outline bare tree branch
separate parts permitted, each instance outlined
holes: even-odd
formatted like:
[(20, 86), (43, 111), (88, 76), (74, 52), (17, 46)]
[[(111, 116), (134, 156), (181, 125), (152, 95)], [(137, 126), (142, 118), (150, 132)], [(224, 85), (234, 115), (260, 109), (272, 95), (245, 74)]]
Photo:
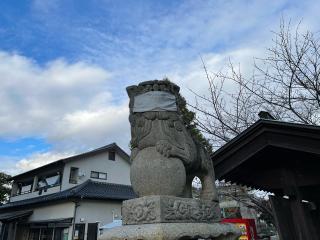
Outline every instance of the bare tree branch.
[(309, 124), (320, 125), (320, 44), (319, 37), (315, 34), (308, 31), (301, 33), (298, 25), (293, 31), (290, 21), (287, 23), (281, 19), (279, 31), (274, 33), (273, 46), (267, 50), (267, 56), (264, 58), (255, 58), (254, 65), (254, 73), (248, 77), (243, 76), (240, 66), (235, 66), (230, 60), (227, 66), (227, 71), (221, 71), (214, 73), (209, 72), (204, 60), (201, 58), (202, 63), (208, 85), (208, 94), (204, 95), (200, 95), (192, 91), (196, 98), (196, 104), (190, 106), (198, 112), (196, 121), (199, 128), (208, 135), (211, 141), (214, 146), (220, 146), (227, 142), (258, 120), (257, 114), (262, 110), (267, 111), (277, 118), (285, 121)]

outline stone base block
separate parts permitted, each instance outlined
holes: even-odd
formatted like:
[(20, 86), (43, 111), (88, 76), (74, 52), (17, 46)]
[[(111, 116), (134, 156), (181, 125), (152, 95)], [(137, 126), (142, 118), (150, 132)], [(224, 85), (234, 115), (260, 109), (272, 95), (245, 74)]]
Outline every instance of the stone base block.
[(201, 239), (224, 240), (236, 240), (241, 235), (240, 230), (231, 224), (223, 223), (215, 223), (211, 224), (205, 223), (158, 223), (156, 224), (128, 225), (114, 228), (103, 233), (98, 239), (101, 240), (176, 240), (181, 239), (185, 240), (190, 239)]
[(154, 223), (162, 223), (195, 222), (199, 223), (200, 222), (212, 223), (220, 221), (220, 210), (218, 202), (206, 201), (198, 199), (184, 198), (169, 196), (147, 196), (143, 197), (124, 201), (122, 207), (122, 215), (123, 225)]

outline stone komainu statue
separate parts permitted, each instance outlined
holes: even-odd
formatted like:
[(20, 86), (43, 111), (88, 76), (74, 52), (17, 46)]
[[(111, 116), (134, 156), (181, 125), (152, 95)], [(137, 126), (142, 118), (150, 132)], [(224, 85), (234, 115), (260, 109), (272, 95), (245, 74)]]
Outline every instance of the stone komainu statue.
[(129, 119), (131, 126), (131, 133), (132, 137), (131, 144), (132, 150), (131, 181), (133, 189), (140, 197), (150, 195), (168, 195), (188, 198), (192, 198), (192, 180), (196, 175), (201, 180), (202, 186), (201, 199), (213, 201), (217, 201), (217, 195), (213, 165), (208, 153), (202, 145), (193, 137), (191, 133), (186, 127), (182, 119), (181, 107), (182, 99), (179, 93), (179, 87), (168, 80), (141, 82), (138, 86), (131, 86), (126, 89), (130, 99), (130, 114)]
[[(130, 176), (133, 189), (139, 197), (124, 201), (122, 205), (122, 222), (123, 226), (114, 228), (105, 232), (99, 239), (104, 240), (162, 240), (205, 239), (236, 240), (241, 233), (231, 224), (220, 223), (221, 215), (214, 182), (215, 178), (212, 163), (208, 154), (202, 146), (193, 138), (191, 133), (184, 124), (181, 111), (184, 111), (184, 101), (179, 94), (179, 87), (168, 81), (154, 81), (142, 82), (137, 86), (128, 87), (127, 91), (130, 98), (130, 118), (132, 139), (131, 143), (132, 147)], [(196, 175), (202, 180), (202, 188), (201, 199), (191, 199), (191, 182)]]

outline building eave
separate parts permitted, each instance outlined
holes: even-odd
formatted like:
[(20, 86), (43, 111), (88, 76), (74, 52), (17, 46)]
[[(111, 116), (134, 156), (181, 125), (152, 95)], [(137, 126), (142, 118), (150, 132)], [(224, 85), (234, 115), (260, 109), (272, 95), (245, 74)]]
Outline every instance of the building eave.
[(83, 183), (72, 188), (59, 192), (55, 193), (27, 199), (19, 201), (11, 202), (0, 206), (0, 212), (4, 210), (5, 211), (9, 209), (24, 209), (33, 206), (37, 206), (54, 202), (73, 201), (85, 199), (106, 200), (126, 200), (137, 197), (136, 196), (131, 186), (127, 185), (117, 184), (111, 183), (99, 182), (88, 180)]

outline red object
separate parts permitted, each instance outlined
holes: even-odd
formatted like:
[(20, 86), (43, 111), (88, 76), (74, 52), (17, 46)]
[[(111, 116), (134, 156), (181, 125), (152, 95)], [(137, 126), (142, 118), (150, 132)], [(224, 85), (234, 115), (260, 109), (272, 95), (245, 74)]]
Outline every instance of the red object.
[(232, 223), (236, 225), (240, 230), (241, 228), (242, 234), (240, 238), (239, 236), (239, 240), (258, 240), (256, 228), (254, 219), (243, 219), (238, 218), (234, 219), (223, 219), (222, 222), (228, 223)]

